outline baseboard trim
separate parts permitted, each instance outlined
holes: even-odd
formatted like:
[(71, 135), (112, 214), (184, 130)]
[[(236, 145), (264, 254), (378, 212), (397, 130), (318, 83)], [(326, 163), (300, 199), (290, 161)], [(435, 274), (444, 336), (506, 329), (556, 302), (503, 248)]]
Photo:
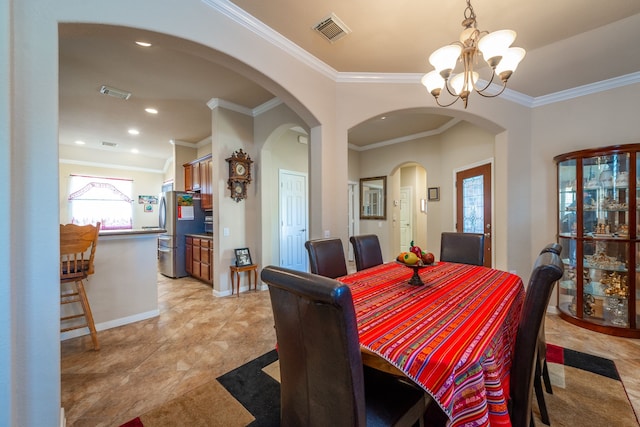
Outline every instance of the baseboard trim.
[[(98, 323), (95, 325), (97, 331), (101, 331), (113, 328), (159, 316), (160, 312), (158, 308), (150, 311), (105, 322)], [(89, 335), (88, 327), (60, 333), (61, 341), (86, 335)]]

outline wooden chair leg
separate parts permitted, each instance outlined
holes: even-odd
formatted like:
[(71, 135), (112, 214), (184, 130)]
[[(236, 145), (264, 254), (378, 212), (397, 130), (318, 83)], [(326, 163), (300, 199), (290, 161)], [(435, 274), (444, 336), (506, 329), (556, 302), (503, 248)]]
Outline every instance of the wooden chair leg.
[(545, 424), (550, 426), (550, 422), (542, 388), (542, 384), (540, 376), (536, 376), (534, 379), (534, 388), (540, 412), (541, 417), (541, 421)]
[(76, 282), (78, 290), (80, 301), (84, 311), (91, 338), (94, 346), (94, 350), (99, 350), (100, 348), (98, 340), (97, 333), (95, 326), (94, 321), (88, 299), (85, 290), (84, 286), (83, 281)]
[(542, 376), (545, 386), (546, 392), (550, 394), (553, 394), (553, 392), (549, 374), (548, 366), (546, 360), (545, 360), (543, 365), (542, 372)]

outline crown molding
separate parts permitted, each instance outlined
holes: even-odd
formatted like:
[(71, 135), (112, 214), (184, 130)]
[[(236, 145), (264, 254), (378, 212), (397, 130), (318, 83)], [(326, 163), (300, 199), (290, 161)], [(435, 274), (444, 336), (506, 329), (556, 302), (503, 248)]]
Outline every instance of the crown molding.
[(254, 118), (278, 106), (283, 103), (283, 101), (276, 97), (256, 107), (252, 110), (252, 114)]
[(173, 145), (174, 145), (191, 148), (198, 148), (196, 143), (193, 143), (179, 140), (173, 139), (169, 142)]
[(404, 136), (367, 145), (363, 147), (357, 146), (353, 144), (348, 144), (348, 148), (360, 152), (401, 143), (445, 133), (444, 132), (463, 120), (457, 118), (453, 118), (437, 129)]
[(558, 102), (613, 89), (633, 84), (640, 83), (640, 72), (637, 72), (585, 85), (580, 86), (570, 89), (534, 98), (532, 107), (537, 107)]
[(243, 10), (234, 4), (227, 0), (202, 0), (202, 2), (208, 5), (225, 16), (244, 27), (265, 40), (279, 48), (320, 73), (331, 79), (336, 80), (337, 76), (337, 71), (311, 54)]
[[(411, 73), (369, 73), (339, 72), (317, 58), (232, 3), (227, 0), (201, 0), (206, 4), (284, 51), (315, 70), (338, 83), (374, 83), (419, 84), (423, 74)], [(630, 74), (537, 97), (532, 97), (507, 88), (499, 97), (527, 107), (533, 108), (599, 92), (640, 82), (640, 72)]]
[(218, 107), (220, 107), (246, 115), (251, 116), (253, 115), (253, 111), (249, 108), (221, 99), (217, 98), (213, 98), (208, 101), (206, 105), (212, 110)]
[(276, 97), (252, 109), (236, 104), (232, 102), (217, 98), (213, 98), (207, 102), (207, 106), (212, 110), (218, 107), (224, 108), (233, 111), (252, 117), (256, 117), (274, 108), (283, 103), (279, 98)]
[[(65, 164), (72, 164), (76, 165), (96, 167), (123, 170), (127, 170), (143, 172), (152, 173), (163, 174), (166, 172), (160, 169), (145, 168), (132, 166), (128, 166), (120, 164), (101, 163), (97, 162), (86, 161), (82, 161), (67, 159), (60, 158), (58, 163)], [(165, 165), (166, 168), (166, 162)]]

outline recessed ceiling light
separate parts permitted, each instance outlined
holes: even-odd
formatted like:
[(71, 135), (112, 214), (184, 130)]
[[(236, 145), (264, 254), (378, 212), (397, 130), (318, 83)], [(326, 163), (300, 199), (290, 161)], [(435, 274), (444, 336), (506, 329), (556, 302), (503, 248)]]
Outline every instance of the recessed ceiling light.
[(75, 144), (79, 145), (83, 145), (87, 144), (85, 142), (80, 140), (76, 140), (75, 143)]
[(139, 153), (139, 150), (134, 148), (134, 149), (131, 150), (131, 154), (132, 153), (136, 154)]
[(129, 129), (128, 132), (129, 134), (134, 135), (138, 135), (140, 132), (136, 129)]
[(145, 111), (151, 114), (158, 114), (158, 110), (154, 108), (146, 108)]
[(135, 43), (140, 46), (143, 47), (151, 47), (152, 45), (151, 43), (142, 41), (136, 41)]

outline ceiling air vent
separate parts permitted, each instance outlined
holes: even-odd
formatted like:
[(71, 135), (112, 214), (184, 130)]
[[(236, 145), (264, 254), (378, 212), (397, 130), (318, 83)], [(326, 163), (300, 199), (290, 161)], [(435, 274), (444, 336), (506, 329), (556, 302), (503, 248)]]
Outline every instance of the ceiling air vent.
[(330, 42), (334, 42), (342, 38), (350, 33), (351, 31), (336, 15), (332, 13), (327, 17), (324, 18), (312, 28), (317, 31), (321, 34)]
[(104, 146), (114, 148), (119, 144), (111, 142), (103, 141), (102, 141), (101, 145)]
[(103, 86), (100, 87), (100, 93), (114, 97), (126, 100), (130, 98), (132, 94), (129, 92), (122, 90), (103, 85)]

